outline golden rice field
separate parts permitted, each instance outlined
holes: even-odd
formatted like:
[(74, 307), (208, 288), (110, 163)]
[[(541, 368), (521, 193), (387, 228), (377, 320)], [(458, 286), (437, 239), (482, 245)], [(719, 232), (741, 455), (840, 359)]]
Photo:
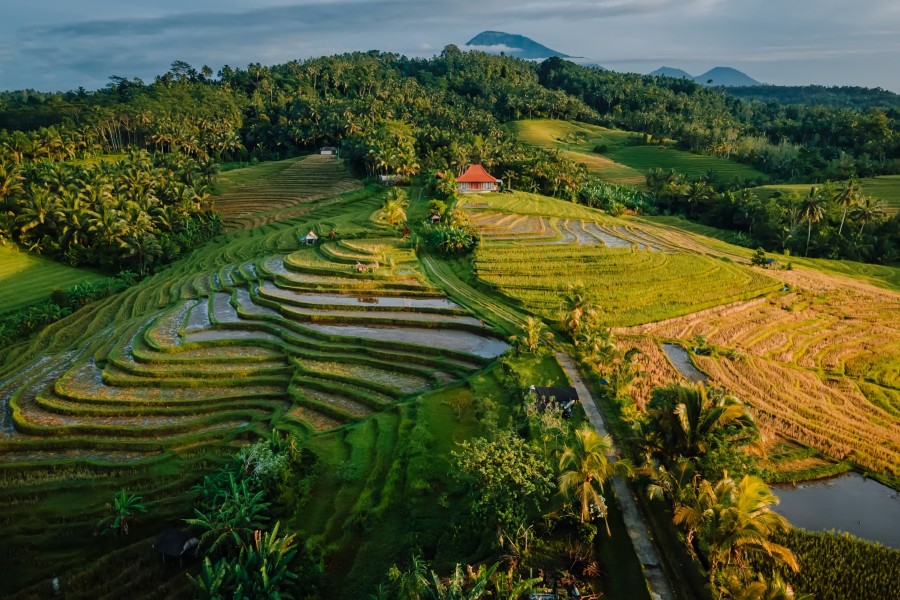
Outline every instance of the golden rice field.
[(768, 432), (802, 442), (838, 460), (848, 460), (869, 470), (895, 477), (900, 476), (900, 294), (853, 280), (798, 270), (772, 273), (790, 285), (790, 291), (759, 299), (731, 304), (668, 320), (620, 330), (628, 336), (646, 336), (654, 340), (678, 341), (689, 348), (698, 334), (711, 344), (736, 351), (736, 358), (693, 356), (695, 364), (719, 384), (749, 403), (759, 423)]

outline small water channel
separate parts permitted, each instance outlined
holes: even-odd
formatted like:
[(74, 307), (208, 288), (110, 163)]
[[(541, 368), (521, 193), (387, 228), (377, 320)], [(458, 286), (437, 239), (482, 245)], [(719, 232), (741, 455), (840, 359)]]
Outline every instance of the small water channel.
[(665, 352), (671, 362), (682, 375), (690, 381), (697, 383), (706, 383), (708, 380), (708, 376), (694, 366), (690, 359), (689, 353), (680, 345), (663, 343), (662, 345)]
[(887, 546), (900, 549), (900, 493), (874, 480), (865, 478), (855, 472), (844, 476), (821, 481), (806, 482), (796, 485), (778, 485), (771, 488), (781, 502), (775, 509), (795, 526), (814, 531), (835, 530), (850, 533), (858, 537), (879, 542)]

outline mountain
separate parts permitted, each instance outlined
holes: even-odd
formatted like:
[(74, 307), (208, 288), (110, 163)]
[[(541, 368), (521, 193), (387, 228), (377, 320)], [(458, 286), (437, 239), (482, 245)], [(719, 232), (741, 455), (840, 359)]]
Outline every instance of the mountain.
[(663, 66), (648, 74), (651, 76), (664, 76), (676, 78), (684, 78), (694, 80), (694, 76), (681, 69)]
[(762, 84), (742, 72), (729, 67), (716, 67), (702, 74), (695, 77), (694, 80), (703, 85), (707, 85), (731, 87), (757, 86)]
[(569, 55), (551, 49), (525, 36), (494, 31), (484, 31), (474, 37), (466, 43), (466, 47), (474, 47), (478, 49), (493, 53), (503, 52), (507, 55), (525, 59), (545, 59), (550, 57), (573, 58)]

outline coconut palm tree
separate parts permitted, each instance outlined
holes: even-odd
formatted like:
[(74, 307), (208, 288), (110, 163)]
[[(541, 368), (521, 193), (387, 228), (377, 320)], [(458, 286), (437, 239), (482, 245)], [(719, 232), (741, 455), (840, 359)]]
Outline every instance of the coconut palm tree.
[(842, 229), (844, 225), (848, 210), (859, 204), (862, 199), (862, 189), (857, 179), (853, 178), (846, 182), (846, 184), (839, 190), (835, 196), (835, 200), (843, 209), (841, 221), (839, 228), (838, 235), (842, 235)]
[(546, 327), (543, 322), (536, 318), (532, 317), (527, 317), (525, 321), (519, 328), (521, 332), (519, 336), (512, 336), (511, 340), (519, 346), (527, 351), (532, 353), (536, 352), (540, 344), (542, 336), (546, 336), (551, 339), (553, 334), (545, 333)]
[(880, 218), (884, 215), (884, 211), (881, 206), (881, 202), (875, 198), (870, 196), (865, 196), (858, 205), (851, 210), (851, 217), (855, 220), (860, 223), (860, 228), (859, 235), (861, 236), (866, 225)]
[(560, 459), (559, 468), (561, 472), (558, 478), (560, 492), (567, 497), (573, 497), (580, 506), (580, 517), (583, 522), (590, 521), (592, 510), (596, 511), (606, 520), (607, 509), (603, 495), (603, 486), (608, 479), (617, 475), (629, 477), (633, 470), (629, 461), (611, 459), (613, 444), (609, 435), (602, 436), (586, 422), (580, 429), (576, 430), (573, 445), (566, 448)]
[(562, 321), (563, 328), (571, 333), (574, 345), (578, 345), (577, 333), (580, 329), (596, 312), (596, 306), (586, 286), (580, 281), (576, 281), (568, 286), (562, 297), (561, 307)]
[(823, 199), (821, 191), (817, 186), (812, 186), (807, 194), (801, 202), (801, 220), (807, 222), (808, 226), (808, 233), (806, 245), (806, 251), (804, 256), (808, 256), (812, 224), (821, 221), (824, 215), (824, 210)]
[(759, 431), (745, 405), (733, 397), (717, 392), (711, 394), (703, 383), (691, 386), (674, 385), (655, 389), (647, 408), (651, 429), (659, 434), (666, 461), (673, 464), (679, 457), (698, 457), (706, 451), (709, 440), (718, 432), (728, 427), (734, 436), (741, 436), (745, 441), (754, 438)]
[(785, 518), (771, 510), (770, 506), (778, 503), (778, 499), (760, 478), (746, 475), (738, 484), (726, 475), (723, 479), (714, 484), (704, 480), (698, 485), (696, 500), (690, 504), (680, 506), (675, 513), (674, 522), (688, 529), (688, 540), (695, 540), (699, 549), (707, 557), (710, 567), (710, 584), (714, 586), (718, 574), (723, 568), (734, 567), (745, 577), (751, 574), (750, 565), (760, 563), (775, 566), (786, 566), (796, 571), (798, 567), (797, 561), (789, 549), (768, 540), (772, 534), (790, 526)]

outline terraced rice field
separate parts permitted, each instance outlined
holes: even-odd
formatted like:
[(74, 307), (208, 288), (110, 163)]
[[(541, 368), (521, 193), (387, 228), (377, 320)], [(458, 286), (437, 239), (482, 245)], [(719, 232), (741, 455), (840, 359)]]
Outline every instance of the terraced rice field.
[(0, 245), (0, 316), (49, 299), (51, 291), (56, 288), (63, 289), (79, 284), (106, 279), (103, 275), (89, 270), (69, 267), (48, 259), (21, 251), (12, 247)]
[[(666, 147), (636, 143), (632, 139), (640, 134), (582, 123), (543, 119), (515, 121), (510, 125), (512, 130), (522, 141), (542, 147), (562, 151), (567, 158), (585, 165), (589, 171), (609, 181), (640, 186), (645, 185), (645, 176), (652, 168), (673, 169), (691, 177), (703, 176), (711, 169), (721, 181), (756, 179), (765, 181), (767, 176), (747, 165), (719, 157), (695, 154)], [(593, 148), (598, 145), (607, 145), (607, 151), (602, 154), (593, 153)]]
[(700, 334), (711, 344), (737, 351), (736, 358), (693, 356), (695, 364), (715, 381), (750, 403), (759, 422), (771, 433), (797, 440), (839, 460), (847, 460), (873, 471), (895, 477), (900, 476), (900, 312), (900, 294), (862, 283), (796, 270), (774, 274), (790, 285), (791, 291), (765, 298), (724, 306), (673, 319), (623, 330), (622, 334), (648, 336), (656, 340), (677, 340), (688, 346)]
[[(315, 154), (308, 156), (271, 165), (265, 177), (257, 179), (258, 169), (241, 169), (225, 173), (221, 177), (226, 179), (224, 193), (214, 197), (213, 206), (221, 215), (227, 231), (249, 228), (297, 217), (308, 212), (310, 202), (361, 189), (361, 183), (351, 177), (350, 173), (336, 157)], [(247, 182), (242, 183), (242, 176), (246, 176)]]
[[(593, 290), (609, 325), (630, 325), (654, 321), (764, 294), (780, 288), (780, 284), (761, 273), (719, 258), (696, 254), (686, 236), (659, 231), (631, 220), (604, 218), (597, 212), (581, 207), (577, 209), (546, 199), (541, 203), (545, 212), (559, 216), (534, 216), (541, 207), (531, 207), (535, 199), (526, 194), (508, 199), (500, 195), (488, 195), (470, 204), (468, 210), (484, 241), (477, 251), (474, 263), (478, 277), (499, 291), (548, 318), (556, 318), (562, 294), (571, 282), (580, 281)], [(520, 208), (524, 214), (495, 212), (502, 207), (512, 211)]]
[[(96, 523), (104, 500), (121, 487), (141, 493), (157, 515), (185, 515), (186, 488), (221, 454), (233, 451), (233, 445), (277, 427), (307, 435), (356, 422), (429, 390), (445, 386), (477, 372), (508, 348), (503, 339), (426, 281), (413, 254), (391, 231), (370, 220), (382, 199), (363, 189), (357, 198), (317, 207), (314, 219), (274, 223), (225, 235), (123, 294), (100, 301), (47, 328), (36, 339), (9, 349), (0, 365), (0, 517), (5, 540), (16, 540), (15, 547), (0, 544), (0, 554), (13, 571), (40, 552), (43, 558), (28, 569), (65, 568), (76, 557), (54, 538), (81, 535), (71, 522)], [(339, 231), (354, 238), (340, 238), (312, 247), (300, 247), (299, 240), (310, 228)], [(435, 336), (466, 340), (459, 344), (435, 343)], [(356, 263), (374, 265), (369, 272), (357, 272)], [(60, 504), (58, 497), (79, 499)]]

